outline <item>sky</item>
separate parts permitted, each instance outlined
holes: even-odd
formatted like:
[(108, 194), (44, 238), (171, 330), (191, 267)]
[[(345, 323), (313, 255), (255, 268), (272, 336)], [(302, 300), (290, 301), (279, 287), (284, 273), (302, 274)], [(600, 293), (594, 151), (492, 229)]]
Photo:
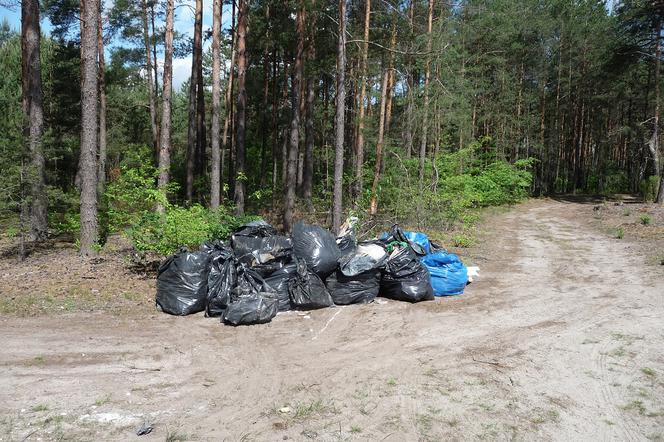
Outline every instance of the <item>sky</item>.
[[(176, 10), (174, 24), (175, 30), (186, 35), (193, 36), (194, 26), (194, 12), (195, 0), (186, 0), (178, 3)], [(191, 71), (191, 56), (185, 58), (173, 59), (173, 85), (176, 90), (180, 88), (182, 84), (189, 79)], [(20, 31), (20, 6), (16, 0), (17, 6), (10, 8), (0, 6), (0, 21), (6, 18), (15, 31)], [(205, 34), (205, 30), (212, 27), (212, 0), (203, 0), (203, 29)], [(224, 6), (222, 21), (224, 27), (230, 27), (230, 10), (229, 6)], [(47, 34), (51, 31), (51, 26), (47, 19), (42, 18), (42, 32)], [(106, 10), (112, 6), (113, 0), (103, 0)], [(204, 41), (204, 51), (208, 49), (212, 42), (208, 38), (208, 41)], [(163, 63), (163, 58), (159, 60), (161, 66)]]

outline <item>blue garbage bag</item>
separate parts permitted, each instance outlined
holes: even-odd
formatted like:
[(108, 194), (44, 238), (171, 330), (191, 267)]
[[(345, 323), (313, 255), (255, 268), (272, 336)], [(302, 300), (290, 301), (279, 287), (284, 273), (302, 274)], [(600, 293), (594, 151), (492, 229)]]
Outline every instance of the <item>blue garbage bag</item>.
[(441, 296), (458, 295), (463, 294), (466, 285), (468, 281), (468, 272), (466, 267), (461, 261), (457, 255), (448, 253), (443, 251), (439, 251), (422, 257), (421, 261), (429, 270), (431, 281), (435, 296)]

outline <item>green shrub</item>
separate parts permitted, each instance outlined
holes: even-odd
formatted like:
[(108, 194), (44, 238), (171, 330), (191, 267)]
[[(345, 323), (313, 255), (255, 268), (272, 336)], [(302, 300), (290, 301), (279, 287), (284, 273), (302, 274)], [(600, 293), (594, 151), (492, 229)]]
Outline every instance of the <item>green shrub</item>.
[(615, 237), (618, 239), (623, 239), (624, 237), (624, 229), (621, 227), (620, 227), (616, 229)]
[(640, 222), (645, 226), (650, 225), (652, 221), (652, 219), (649, 215), (645, 214), (640, 217)]
[(164, 215), (151, 211), (147, 211), (134, 223), (126, 229), (126, 233), (136, 249), (143, 252), (154, 252), (164, 255), (169, 255), (184, 246), (191, 248), (196, 247), (206, 240), (211, 239), (226, 239), (244, 220), (232, 216), (227, 208), (221, 208), (215, 212), (196, 204), (187, 208), (174, 205), (167, 205)]
[[(166, 192), (157, 188), (156, 183), (158, 172), (148, 161), (137, 161), (131, 160), (120, 168), (120, 173), (114, 181), (107, 186), (106, 196), (108, 226), (110, 231), (123, 232), (130, 240), (135, 249), (142, 252), (154, 252), (164, 255), (174, 253), (179, 248), (185, 246), (190, 248), (197, 247), (204, 241), (210, 239), (224, 239), (247, 218), (240, 219), (231, 215), (230, 207), (223, 207), (213, 212), (196, 203), (188, 208), (172, 204), (168, 201), (167, 194), (176, 192), (178, 188), (175, 183), (170, 184)], [(158, 203), (164, 207), (164, 214), (157, 213), (155, 209)]]

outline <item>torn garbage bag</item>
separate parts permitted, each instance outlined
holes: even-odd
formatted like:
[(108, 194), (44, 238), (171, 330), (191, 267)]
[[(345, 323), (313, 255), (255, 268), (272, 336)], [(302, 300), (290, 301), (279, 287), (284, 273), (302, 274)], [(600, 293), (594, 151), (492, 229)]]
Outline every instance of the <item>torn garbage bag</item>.
[(156, 305), (164, 312), (175, 315), (186, 315), (203, 311), (205, 306), (207, 291), (208, 266), (210, 259), (210, 254), (203, 252), (190, 252), (184, 248), (177, 253), (170, 257), (160, 265), (157, 278), (157, 286)]
[(272, 273), (269, 277), (265, 278), (265, 282), (276, 292), (279, 303), (279, 311), (286, 311), (291, 309), (289, 291), (289, 283), (291, 279), (296, 273), (297, 267), (295, 263), (289, 263)]
[(390, 254), (383, 272), (380, 284), (380, 296), (402, 301), (416, 302), (434, 299), (433, 291), (428, 271), (426, 267), (421, 263), (416, 253), (408, 246), (403, 247), (398, 247)]
[(292, 307), (296, 309), (307, 310), (328, 307), (334, 304), (332, 299), (325, 285), (318, 275), (308, 269), (305, 261), (301, 259), (295, 259), (296, 271), (294, 277), (289, 280), (289, 293)]
[(321, 278), (325, 278), (337, 268), (337, 262), (340, 256), (340, 252), (333, 234), (319, 226), (309, 225), (299, 221), (294, 227), (292, 235), (293, 239), (293, 247), (294, 255), (305, 260), (307, 266)]
[(421, 262), (426, 266), (429, 271), (434, 294), (438, 296), (459, 295), (463, 293), (468, 280), (468, 271), (457, 255), (444, 252), (441, 251), (422, 257)]
[(265, 323), (270, 321), (277, 314), (278, 308), (278, 300), (276, 294), (273, 290), (263, 279), (259, 274), (244, 265), (240, 264), (237, 268), (237, 282), (231, 293), (230, 302), (225, 310), (223, 314), (223, 322), (234, 325), (245, 325)]
[(236, 283), (237, 278), (236, 271), (237, 262), (231, 250), (227, 249), (223, 249), (213, 253), (210, 265), (210, 269), (208, 277), (208, 287), (206, 309), (206, 316), (212, 317), (221, 316), (228, 305), (230, 301), (231, 292)]

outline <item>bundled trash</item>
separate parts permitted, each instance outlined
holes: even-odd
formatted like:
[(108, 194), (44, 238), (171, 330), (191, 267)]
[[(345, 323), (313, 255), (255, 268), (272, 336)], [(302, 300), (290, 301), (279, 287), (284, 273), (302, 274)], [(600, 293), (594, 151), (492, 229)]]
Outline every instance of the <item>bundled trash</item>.
[(293, 278), (297, 271), (297, 267), (295, 263), (289, 263), (272, 273), (269, 277), (265, 278), (265, 282), (276, 291), (279, 304), (279, 311), (287, 311), (291, 309), (291, 304), (289, 290), (289, 281)]
[(433, 290), (435, 296), (441, 296), (458, 295), (463, 294), (465, 287), (469, 280), (467, 267), (461, 261), (457, 255), (448, 253), (443, 251), (439, 251), (429, 255), (422, 257), (421, 262), (426, 266), (429, 271)]
[(328, 277), (326, 283), (335, 304), (342, 305), (361, 303), (368, 303), (378, 296), (380, 287), (380, 276), (387, 260), (387, 253), (383, 245), (377, 242), (365, 242), (357, 245), (354, 250), (342, 257), (339, 262), (339, 267), (337, 271)]
[(263, 279), (257, 272), (242, 264), (237, 267), (237, 281), (235, 286), (232, 291), (229, 303), (223, 314), (223, 322), (234, 325), (244, 325), (259, 324), (269, 322), (275, 317), (278, 311), (279, 301), (275, 292)]
[(325, 278), (337, 268), (338, 262), (341, 254), (334, 235), (321, 227), (298, 222), (293, 229), (293, 251), (295, 256), (305, 260), (307, 266), (321, 278)]
[(308, 268), (304, 259), (296, 259), (296, 272), (293, 278), (289, 282), (289, 292), (291, 304), (296, 309), (308, 310), (328, 307), (333, 305), (333, 301), (325, 285), (318, 275)]
[(212, 252), (211, 253), (210, 271), (208, 276), (207, 295), (206, 316), (212, 317), (221, 316), (230, 302), (231, 293), (237, 282), (237, 273), (236, 271), (237, 261), (231, 249), (225, 248), (221, 248)]
[(392, 249), (387, 261), (380, 284), (381, 292), (382, 296), (396, 300), (412, 302), (418, 302), (434, 299), (433, 291), (427, 268), (421, 263), (417, 254), (410, 244), (401, 242), (397, 243), (391, 241), (388, 245), (388, 251)]
[(351, 218), (342, 227), (338, 236), (320, 227), (299, 222), (294, 227), (292, 237), (279, 235), (274, 227), (262, 220), (249, 222), (238, 228), (227, 242), (217, 240), (204, 242), (197, 253), (182, 249), (159, 266), (156, 305), (165, 312), (176, 315), (187, 315), (205, 310), (206, 317), (221, 317), (222, 322), (232, 325), (259, 324), (269, 322), (281, 311), (318, 309), (332, 306), (372, 302), (378, 296), (409, 302), (427, 301), (439, 296), (462, 294), (468, 281), (468, 271), (458, 257), (438, 248), (424, 233), (403, 231), (396, 224), (377, 240), (358, 242), (354, 229), (357, 218)]
[(158, 269), (156, 305), (163, 311), (175, 315), (187, 315), (205, 310), (210, 256), (207, 252), (189, 252), (186, 248), (182, 249), (162, 263)]

